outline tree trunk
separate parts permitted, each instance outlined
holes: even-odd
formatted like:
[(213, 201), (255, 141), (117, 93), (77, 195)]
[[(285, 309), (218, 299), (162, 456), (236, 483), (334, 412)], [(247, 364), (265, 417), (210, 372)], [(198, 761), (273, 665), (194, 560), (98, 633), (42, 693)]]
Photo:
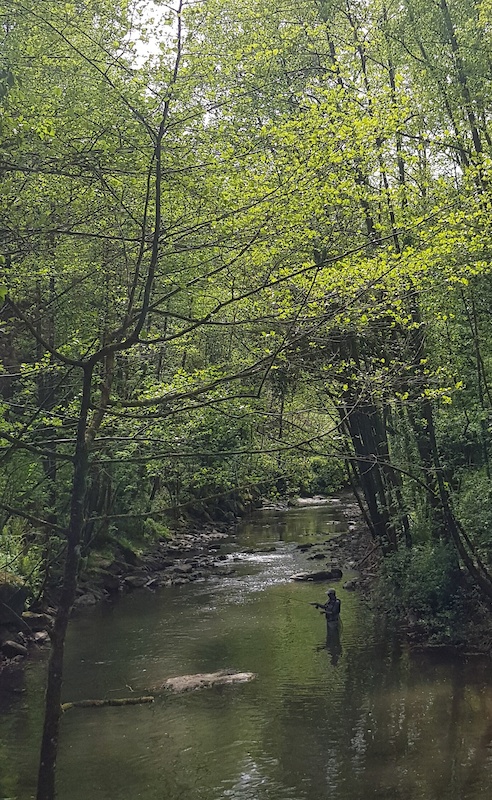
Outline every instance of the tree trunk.
[(44, 724), (42, 738), (36, 800), (55, 800), (55, 771), (58, 748), (59, 726), (60, 722), (64, 648), (67, 626), (76, 594), (80, 547), (84, 522), (84, 506), (88, 469), (88, 449), (86, 441), (87, 420), (90, 403), (92, 378), (92, 366), (84, 368), (84, 374), (81, 404), (78, 422), (76, 447), (74, 457), (74, 469), (72, 485), (70, 522), (67, 537), (67, 541), (63, 583), (52, 636), (52, 645), (48, 669)]

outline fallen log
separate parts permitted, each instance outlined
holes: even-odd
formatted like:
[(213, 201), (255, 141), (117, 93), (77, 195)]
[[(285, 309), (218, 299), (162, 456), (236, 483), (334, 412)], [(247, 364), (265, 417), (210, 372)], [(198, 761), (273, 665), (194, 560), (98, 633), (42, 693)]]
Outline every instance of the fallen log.
[(153, 687), (152, 691), (168, 690), (177, 693), (195, 690), (220, 685), (228, 685), (248, 682), (252, 680), (256, 677), (255, 673), (247, 672), (234, 672), (224, 670), (213, 673), (203, 673), (179, 676), (168, 679), (158, 687)]
[(70, 702), (62, 704), (61, 707), (62, 713), (73, 708), (98, 708), (108, 706), (127, 706), (132, 705), (145, 704), (154, 702), (154, 696), (139, 696), (141, 697), (136, 697), (113, 699), (90, 699)]

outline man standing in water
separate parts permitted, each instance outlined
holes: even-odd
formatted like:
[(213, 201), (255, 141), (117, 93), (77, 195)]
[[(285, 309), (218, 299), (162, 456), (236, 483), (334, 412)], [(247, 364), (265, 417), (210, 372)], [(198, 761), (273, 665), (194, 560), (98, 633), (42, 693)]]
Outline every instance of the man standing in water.
[(341, 602), (337, 597), (334, 589), (330, 588), (327, 592), (327, 600), (325, 604), (315, 603), (310, 604), (319, 609), (324, 613), (326, 620), (326, 646), (331, 655), (331, 662), (335, 667), (338, 663), (342, 650), (340, 639), (340, 618)]
[(313, 603), (310, 604), (319, 609), (325, 614), (327, 624), (327, 628), (332, 629), (337, 628), (339, 624), (340, 619), (341, 601), (337, 598), (335, 589), (331, 588), (327, 591), (327, 600), (325, 604)]

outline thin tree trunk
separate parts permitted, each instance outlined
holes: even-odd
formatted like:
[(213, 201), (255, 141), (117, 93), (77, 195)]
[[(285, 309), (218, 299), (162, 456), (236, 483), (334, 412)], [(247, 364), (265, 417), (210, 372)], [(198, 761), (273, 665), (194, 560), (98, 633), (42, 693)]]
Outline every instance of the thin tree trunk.
[(74, 463), (70, 520), (67, 538), (66, 555), (62, 588), (53, 631), (51, 636), (52, 644), (48, 670), (45, 704), (45, 712), (38, 777), (37, 800), (55, 800), (55, 771), (58, 748), (59, 727), (60, 723), (64, 648), (66, 632), (71, 610), (76, 596), (77, 576), (84, 519), (84, 503), (86, 491), (88, 468), (88, 449), (86, 441), (87, 421), (91, 397), (92, 367), (84, 367), (81, 405), (79, 413)]
[(462, 290), (461, 295), (463, 304), (472, 336), (475, 354), (478, 396), (482, 412), (482, 416), (480, 421), (482, 452), (486, 469), (487, 478), (490, 480), (491, 475), (488, 442), (488, 424), (486, 418), (486, 414), (489, 410), (485, 401), (485, 393), (490, 403), (490, 394), (487, 382), (483, 359), (481, 353), (480, 340), (477, 310), (474, 295), (472, 290), (471, 297), (471, 313), (468, 307), (465, 296)]
[(474, 110), (466, 72), (462, 56), (450, 10), (446, 0), (440, 0), (440, 6), (448, 39), (454, 58), (455, 63), (457, 80), (461, 91), (465, 111), (468, 121), (475, 151), (478, 156), (483, 152), (483, 147), (478, 128), (476, 116)]

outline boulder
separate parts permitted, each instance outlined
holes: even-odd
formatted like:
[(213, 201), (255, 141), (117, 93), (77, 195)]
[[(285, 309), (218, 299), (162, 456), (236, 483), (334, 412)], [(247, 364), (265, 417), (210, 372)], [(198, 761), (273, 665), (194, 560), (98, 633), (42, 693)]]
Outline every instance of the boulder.
[(88, 592), (81, 595), (75, 600), (74, 607), (79, 608), (88, 607), (96, 605), (100, 601), (92, 592)]
[(341, 568), (335, 565), (328, 565), (328, 570), (330, 573), (330, 579), (336, 581), (340, 581), (343, 576), (343, 572)]
[(43, 613), (38, 613), (27, 611), (22, 614), (23, 620), (33, 632), (44, 631), (52, 629), (54, 622), (53, 616)]
[(41, 630), (43, 631), (38, 631), (33, 634), (33, 638), (35, 642), (39, 645), (39, 644), (43, 644), (49, 642), (50, 638), (49, 633), (45, 630)]
[(134, 589), (135, 588), (142, 588), (146, 586), (149, 580), (149, 575), (130, 575), (124, 578), (124, 584), (130, 588)]
[(2, 651), (4, 655), (8, 658), (14, 658), (17, 656), (26, 657), (28, 653), (27, 647), (15, 641), (11, 640), (8, 640), (2, 644)]
[(309, 581), (316, 582), (340, 580), (342, 576), (342, 571), (338, 568), (330, 568), (330, 569), (311, 572), (303, 572), (297, 573), (291, 576), (291, 580), (300, 581)]
[(103, 589), (109, 592), (118, 592), (121, 586), (121, 581), (119, 576), (107, 570), (103, 570), (105, 571), (101, 571), (99, 578), (101, 582)]
[(181, 564), (176, 564), (173, 569), (175, 573), (180, 575), (185, 574), (192, 572), (193, 568), (191, 564), (189, 563), (179, 563)]

